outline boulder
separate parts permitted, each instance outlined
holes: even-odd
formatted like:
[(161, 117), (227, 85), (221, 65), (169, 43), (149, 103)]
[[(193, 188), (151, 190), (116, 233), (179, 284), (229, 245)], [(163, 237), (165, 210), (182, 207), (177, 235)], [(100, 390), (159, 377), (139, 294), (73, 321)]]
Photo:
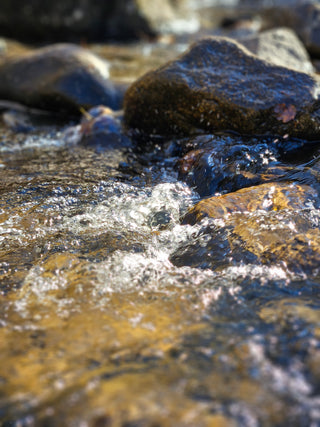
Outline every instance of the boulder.
[(314, 68), (310, 60), (308, 52), (294, 31), (288, 28), (277, 28), (262, 32), (252, 36), (240, 39), (239, 41), (253, 53), (260, 57), (260, 58), (271, 62), (277, 65), (286, 67), (308, 73), (314, 73)]
[(279, 27), (283, 26), (291, 28), (296, 32), (311, 55), (313, 57), (320, 57), (320, 38), (319, 34), (320, 24), (320, 5), (318, 1), (314, 0), (284, 0), (282, 1), (277, 1), (275, 5), (270, 2), (259, 1), (255, 2), (249, 1), (250, 2), (241, 1), (241, 8), (246, 7), (244, 8), (255, 10), (255, 13), (260, 17), (262, 24), (262, 28), (267, 29)]
[(293, 272), (300, 274), (319, 275), (320, 234), (318, 229), (313, 226), (312, 213), (309, 217), (307, 208), (315, 204), (318, 208), (318, 192), (308, 185), (292, 183), (269, 183), (263, 185), (242, 189), (236, 192), (203, 200), (196, 204), (186, 215), (183, 222), (187, 224), (195, 224), (206, 218), (211, 218), (212, 222), (204, 221), (197, 234), (188, 242), (181, 245), (170, 257), (171, 262), (178, 266), (188, 265), (193, 267), (208, 268), (215, 270), (245, 263), (272, 265), (279, 264)]
[(185, 224), (194, 224), (207, 217), (212, 218), (222, 218), (226, 215), (235, 213), (254, 212), (259, 210), (270, 211), (278, 211), (286, 209), (295, 210), (302, 209), (311, 200), (317, 197), (318, 192), (308, 185), (303, 185), (283, 183), (267, 183), (256, 186), (241, 189), (235, 192), (202, 200), (195, 205), (185, 216), (183, 222)]
[(318, 98), (319, 88), (319, 79), (306, 73), (299, 72), (289, 68), (278, 66), (257, 57), (240, 44), (230, 39), (221, 37), (208, 37), (197, 42), (183, 55), (161, 67), (148, 73), (132, 84), (126, 93), (124, 102), (125, 114), (125, 122), (128, 127), (137, 129), (141, 133), (168, 136), (215, 132), (219, 130), (231, 130), (243, 134), (272, 134), (297, 136), (309, 139), (316, 139), (320, 137)]
[(0, 98), (20, 103), (28, 106), (46, 110), (79, 115), (81, 110), (90, 108), (96, 105), (103, 104), (113, 109), (119, 109), (122, 104), (123, 93), (125, 89), (122, 85), (118, 85), (109, 80), (109, 72), (107, 63), (87, 50), (72, 44), (58, 44), (32, 51), (22, 55), (4, 57), (0, 63)]

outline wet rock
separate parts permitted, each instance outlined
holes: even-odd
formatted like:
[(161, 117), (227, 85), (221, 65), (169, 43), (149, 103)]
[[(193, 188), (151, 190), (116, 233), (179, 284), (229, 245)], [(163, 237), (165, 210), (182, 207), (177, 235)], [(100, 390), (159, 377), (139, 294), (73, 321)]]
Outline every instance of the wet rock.
[(268, 138), (257, 138), (247, 139), (225, 134), (221, 136), (208, 135), (190, 139), (185, 145), (189, 144), (195, 148), (183, 156), (179, 163), (179, 178), (185, 181), (198, 192), (201, 197), (206, 197), (216, 193), (231, 192), (247, 187), (258, 184), (265, 179), (270, 179), (270, 175), (274, 175), (284, 174), (283, 170), (276, 170), (277, 162), (276, 157), (278, 153), (276, 148)]
[(103, 104), (114, 109), (120, 109), (125, 88), (109, 80), (108, 64), (87, 50), (71, 44), (58, 44), (33, 51), (24, 55), (5, 58), (0, 62), (0, 98), (17, 102), (30, 106), (46, 110), (79, 115), (81, 108), (90, 108), (96, 105)]
[(198, 233), (192, 241), (182, 244), (170, 257), (170, 261), (176, 266), (181, 267), (186, 265), (194, 268), (211, 269), (217, 271), (241, 263), (251, 264), (256, 263), (258, 259), (256, 255), (244, 248), (244, 243), (238, 238), (232, 237), (232, 228), (224, 227), (213, 227), (206, 227)]
[(310, 184), (316, 183), (314, 174), (307, 168), (303, 169), (303, 163), (308, 162), (320, 151), (320, 141), (308, 141), (295, 138), (284, 138), (254, 137), (248, 138), (225, 134), (223, 135), (206, 135), (184, 140), (185, 148), (193, 148), (183, 156), (178, 163), (179, 178), (185, 181), (198, 192), (201, 197), (207, 197), (212, 195), (233, 192), (243, 188), (268, 182), (291, 179), (294, 173), (295, 180)]
[(308, 275), (318, 275), (320, 272), (320, 236), (319, 229), (313, 229), (304, 234), (300, 233), (293, 236), (285, 242), (274, 242), (270, 247), (271, 256), (270, 254), (269, 257), (270, 261), (276, 262), (280, 260), (285, 263), (288, 268), (293, 271), (302, 272)]
[(316, 77), (287, 68), (274, 65), (259, 58), (238, 43), (227, 38), (214, 37), (204, 39), (196, 43), (184, 54), (177, 59), (156, 70), (149, 72), (132, 85), (126, 93), (124, 103), (126, 125), (148, 134), (173, 135), (185, 135), (202, 132), (214, 132), (218, 130), (232, 130), (244, 134), (264, 133), (297, 136), (313, 139), (318, 138), (320, 133), (318, 103), (319, 82)]
[(133, 145), (128, 136), (123, 132), (121, 121), (121, 112), (115, 112), (107, 107), (101, 106), (97, 106), (84, 113), (82, 118), (80, 124), (66, 129), (63, 135), (63, 139), (70, 144), (80, 144), (89, 147), (95, 147), (98, 151), (102, 151), (109, 149), (127, 148)]
[(254, 212), (258, 210), (273, 211), (277, 211), (285, 209), (289, 209), (293, 210), (301, 208), (309, 201), (317, 196), (317, 191), (309, 186), (283, 183), (268, 183), (241, 189), (235, 192), (202, 200), (195, 205), (184, 217), (183, 223), (194, 224), (206, 217), (213, 218), (221, 218), (225, 215), (240, 212)]
[(144, 0), (122, 0), (103, 2), (96, 0), (83, 0), (79, 3), (75, 0), (58, 1), (44, 5), (40, 0), (32, 0), (27, 5), (21, 0), (2, 0), (0, 7), (0, 31), (2, 35), (25, 41), (66, 41), (79, 42), (85, 40), (103, 40), (107, 38), (126, 39), (134, 37), (151, 37), (164, 32), (185, 32), (197, 30), (198, 22), (196, 16), (187, 10), (185, 0), (157, 0), (152, 2)]
[(203, 200), (196, 204), (185, 217), (183, 223), (188, 224), (195, 224), (206, 218), (210, 218), (214, 221), (208, 225), (204, 223), (197, 236), (190, 242), (181, 246), (171, 256), (171, 261), (176, 265), (190, 265), (194, 267), (215, 269), (241, 263), (254, 263), (271, 265), (280, 264), (294, 273), (314, 275), (319, 274), (319, 257), (320, 249), (319, 230), (314, 228), (312, 214), (308, 216), (308, 211), (318, 207), (318, 192), (309, 186), (302, 184), (274, 183), (243, 189), (236, 192)]
[(240, 39), (240, 42), (252, 52), (261, 58), (280, 66), (284, 66), (290, 68), (303, 72), (310, 73), (314, 72), (314, 69), (310, 59), (309, 55), (304, 46), (295, 33), (295, 32), (287, 28), (278, 28), (262, 32), (257, 35)]

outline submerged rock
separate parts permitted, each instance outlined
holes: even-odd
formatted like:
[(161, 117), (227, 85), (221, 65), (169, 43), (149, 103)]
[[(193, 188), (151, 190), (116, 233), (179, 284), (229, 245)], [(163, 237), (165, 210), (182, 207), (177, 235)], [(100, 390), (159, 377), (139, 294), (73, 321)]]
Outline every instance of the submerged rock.
[(79, 115), (81, 108), (90, 108), (96, 105), (103, 104), (115, 109), (119, 109), (122, 103), (123, 93), (125, 89), (122, 85), (118, 85), (109, 80), (109, 71), (107, 63), (87, 50), (71, 44), (58, 44), (36, 50), (22, 55), (4, 58), (0, 63), (0, 98), (17, 102), (36, 108)]
[(264, 133), (297, 136), (313, 139), (319, 138), (320, 132), (318, 106), (319, 81), (317, 77), (287, 68), (274, 65), (255, 56), (239, 43), (227, 38), (213, 37), (203, 39), (195, 44), (184, 54), (177, 59), (143, 76), (128, 89), (125, 96), (124, 106), (125, 110), (125, 121), (128, 126), (147, 134), (174, 135), (186, 135), (202, 132), (214, 132), (218, 130), (232, 130), (244, 134)]
[(296, 180), (311, 184), (316, 181), (310, 170), (298, 170), (295, 165), (310, 161), (315, 154), (319, 153), (320, 141), (308, 141), (295, 138), (243, 137), (227, 134), (222, 135), (204, 135), (193, 138), (188, 138), (185, 142), (185, 148), (192, 148), (178, 161), (179, 178), (185, 181), (203, 197), (211, 196), (217, 193), (227, 193), (236, 191), (242, 188), (260, 184), (267, 182), (272, 182), (285, 179), (294, 173)]
[(214, 221), (208, 224), (204, 223), (198, 234), (194, 239), (178, 248), (170, 257), (171, 262), (176, 266), (188, 265), (195, 267), (217, 269), (235, 265), (251, 263), (273, 265), (281, 264), (294, 273), (315, 275), (319, 274), (319, 259), (320, 247), (319, 230), (314, 228), (312, 216), (308, 214), (318, 202), (318, 192), (308, 185), (291, 183), (271, 183), (243, 189), (236, 192), (203, 200), (198, 203), (184, 217), (183, 224), (195, 224), (206, 218), (210, 218)]
[[(276, 175), (283, 174), (285, 171), (273, 170), (277, 167), (276, 157), (277, 151), (275, 147), (268, 138), (262, 139), (255, 138), (247, 139), (229, 135), (207, 135), (194, 138), (190, 138), (187, 143), (195, 147), (181, 158), (179, 162), (179, 178), (185, 181), (198, 192), (201, 197), (206, 197), (218, 193), (233, 192), (241, 188), (259, 184), (265, 179), (270, 179), (270, 175)], [(263, 177), (268, 173), (268, 178)]]

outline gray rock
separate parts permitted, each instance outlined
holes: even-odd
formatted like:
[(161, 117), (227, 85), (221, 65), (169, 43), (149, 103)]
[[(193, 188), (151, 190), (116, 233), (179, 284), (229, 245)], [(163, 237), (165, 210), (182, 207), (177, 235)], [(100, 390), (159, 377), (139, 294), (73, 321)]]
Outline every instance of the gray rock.
[(318, 0), (283, 0), (275, 2), (263, 1), (242, 1), (240, 3), (240, 8), (250, 8), (261, 16), (263, 23), (263, 28), (268, 29), (283, 26), (291, 28), (296, 32), (311, 55), (311, 56), (320, 57), (320, 4)]
[(121, 108), (124, 89), (109, 80), (108, 64), (104, 61), (87, 50), (70, 44), (59, 44), (40, 49), (21, 55), (3, 58), (0, 63), (0, 98), (20, 103), (32, 107), (53, 111), (80, 114), (81, 108), (87, 109), (93, 106), (101, 104), (117, 109)]
[(196, 43), (184, 54), (177, 59), (143, 76), (130, 87), (126, 93), (124, 104), (126, 125), (146, 134), (175, 135), (185, 135), (214, 132), (218, 130), (230, 130), (246, 134), (259, 134), (263, 133), (298, 136), (310, 139), (320, 138), (320, 122), (318, 106), (319, 81), (317, 77), (276, 65), (258, 58), (237, 42), (227, 38), (213, 37), (204, 39)]
[(308, 3), (295, 9), (294, 8), (295, 23), (295, 27), (308, 50), (312, 56), (320, 57), (320, 3)]
[(283, 66), (307, 73), (313, 73), (314, 69), (307, 51), (302, 43), (293, 30), (286, 28), (278, 28), (262, 32), (256, 35), (241, 39), (239, 41), (252, 52), (261, 58), (280, 66)]

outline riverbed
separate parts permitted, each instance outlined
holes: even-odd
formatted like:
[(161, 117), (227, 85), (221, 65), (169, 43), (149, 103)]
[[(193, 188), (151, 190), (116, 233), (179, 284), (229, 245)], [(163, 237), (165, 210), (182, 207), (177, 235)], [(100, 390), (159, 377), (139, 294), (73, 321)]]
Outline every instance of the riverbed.
[[(319, 267), (296, 271), (277, 261), (262, 264), (249, 257), (239, 262), (217, 260), (217, 268), (209, 268), (173, 265), (171, 254), (196, 240), (205, 252), (209, 239), (207, 229), (213, 227), (218, 236), (226, 234), (229, 226), (223, 219), (210, 219), (197, 225), (182, 224), (183, 215), (201, 199), (196, 190), (178, 177), (178, 154), (172, 145), (160, 146), (153, 142), (145, 151), (129, 147), (107, 149), (73, 143), (66, 136), (66, 129), (75, 123), (54, 124), (42, 123), (27, 132), (13, 130), (2, 124), (0, 144), (0, 314), (0, 423), (4, 426), (155, 426), (316, 426), (320, 424), (320, 326)], [(309, 202), (291, 211), (268, 211), (248, 214), (242, 225), (245, 229), (251, 220), (263, 227), (312, 229), (318, 232), (320, 211), (316, 203)], [(153, 64), (166, 61), (186, 47), (180, 43), (169, 50), (156, 46), (139, 46), (140, 69), (128, 55), (120, 54), (122, 65), (115, 61), (112, 72), (124, 81), (131, 81)], [(296, 173), (295, 183), (308, 184), (318, 192), (320, 159), (317, 150), (309, 159), (291, 163), (290, 176)], [(94, 51), (107, 57), (111, 49), (95, 46)]]

